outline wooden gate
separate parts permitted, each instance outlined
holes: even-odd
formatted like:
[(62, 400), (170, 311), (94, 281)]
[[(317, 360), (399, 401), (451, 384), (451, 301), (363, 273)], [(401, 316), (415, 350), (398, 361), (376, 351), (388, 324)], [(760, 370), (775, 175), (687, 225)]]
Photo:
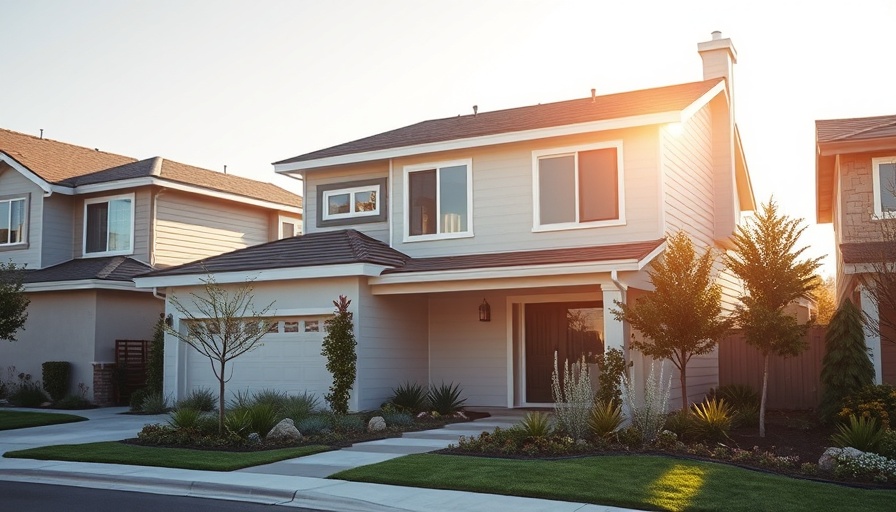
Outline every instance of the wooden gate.
[[(824, 351), (824, 337), (827, 326), (813, 326), (807, 334), (808, 349), (798, 356), (787, 358), (772, 355), (769, 360), (768, 409), (814, 409), (820, 404), (821, 384), (820, 376)], [(744, 336), (740, 331), (736, 331), (719, 344), (719, 375), (720, 385), (737, 384), (746, 384), (761, 393), (764, 361), (760, 352), (752, 346), (747, 344)]]
[(146, 386), (150, 341), (144, 340), (115, 340), (116, 366), (118, 376), (117, 389), (117, 403), (128, 403), (133, 392)]

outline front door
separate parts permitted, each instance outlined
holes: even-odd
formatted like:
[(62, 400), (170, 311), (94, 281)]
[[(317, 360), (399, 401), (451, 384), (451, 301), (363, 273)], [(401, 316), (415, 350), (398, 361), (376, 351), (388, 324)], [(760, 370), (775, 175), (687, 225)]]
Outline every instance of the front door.
[(579, 360), (584, 355), (589, 363), (594, 362), (597, 355), (603, 352), (603, 344), (600, 332), (602, 328), (602, 303), (598, 301), (592, 302), (536, 303), (525, 304), (525, 395), (527, 403), (553, 403), (551, 388), (555, 352), (557, 356), (558, 367), (562, 368), (565, 360), (571, 363)]

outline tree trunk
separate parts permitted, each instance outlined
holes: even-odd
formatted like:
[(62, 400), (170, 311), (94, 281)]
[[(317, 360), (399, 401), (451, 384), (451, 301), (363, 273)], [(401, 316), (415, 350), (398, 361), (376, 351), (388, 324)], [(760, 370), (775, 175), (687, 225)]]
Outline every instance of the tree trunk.
[(759, 436), (765, 438), (765, 416), (767, 396), (768, 373), (769, 363), (769, 355), (767, 352), (764, 356), (764, 370), (762, 391), (760, 407), (759, 424)]
[(219, 383), (219, 419), (218, 424), (219, 432), (219, 436), (223, 436), (224, 430), (224, 424), (225, 410), (224, 406), (225, 400), (225, 368), (226, 362), (221, 360)]
[(680, 372), (680, 379), (682, 398), (682, 410), (686, 412), (688, 409), (687, 383), (686, 372), (686, 366), (682, 365)]

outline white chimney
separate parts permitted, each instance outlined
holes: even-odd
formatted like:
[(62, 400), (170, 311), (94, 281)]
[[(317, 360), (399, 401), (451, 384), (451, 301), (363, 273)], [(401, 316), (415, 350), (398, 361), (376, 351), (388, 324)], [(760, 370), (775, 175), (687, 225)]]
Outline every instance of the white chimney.
[(711, 40), (698, 43), (698, 50), (703, 62), (703, 77), (705, 81), (716, 78), (725, 78), (730, 103), (733, 111), (734, 97), (734, 66), (737, 60), (737, 53), (730, 39), (726, 38), (723, 39), (720, 31), (714, 31), (711, 35)]

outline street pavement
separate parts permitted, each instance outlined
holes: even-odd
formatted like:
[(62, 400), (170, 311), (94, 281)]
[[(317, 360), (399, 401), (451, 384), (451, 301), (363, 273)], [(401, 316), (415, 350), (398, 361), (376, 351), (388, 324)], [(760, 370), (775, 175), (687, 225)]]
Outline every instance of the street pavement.
[[(351, 447), (231, 472), (220, 472), (124, 465), (0, 458), (0, 480), (40, 483), (184, 496), (202, 497), (328, 510), (336, 512), (386, 511), (423, 512), (464, 510), (478, 512), (510, 510), (524, 512), (625, 512), (629, 510), (615, 507), (458, 491), (427, 489), (332, 480), (324, 478), (345, 469), (376, 463), (409, 454), (438, 450), (458, 441), (460, 436), (470, 436), (499, 427), (506, 428), (518, 422), (524, 412), (505, 409), (488, 409), (490, 417), (467, 423), (452, 424), (440, 429), (409, 433), (401, 437), (355, 444)], [(0, 453), (42, 446), (61, 444), (76, 444), (133, 438), (146, 423), (164, 423), (166, 416), (127, 415), (126, 408), (102, 408), (72, 412), (90, 419), (89, 421), (0, 432)]]

